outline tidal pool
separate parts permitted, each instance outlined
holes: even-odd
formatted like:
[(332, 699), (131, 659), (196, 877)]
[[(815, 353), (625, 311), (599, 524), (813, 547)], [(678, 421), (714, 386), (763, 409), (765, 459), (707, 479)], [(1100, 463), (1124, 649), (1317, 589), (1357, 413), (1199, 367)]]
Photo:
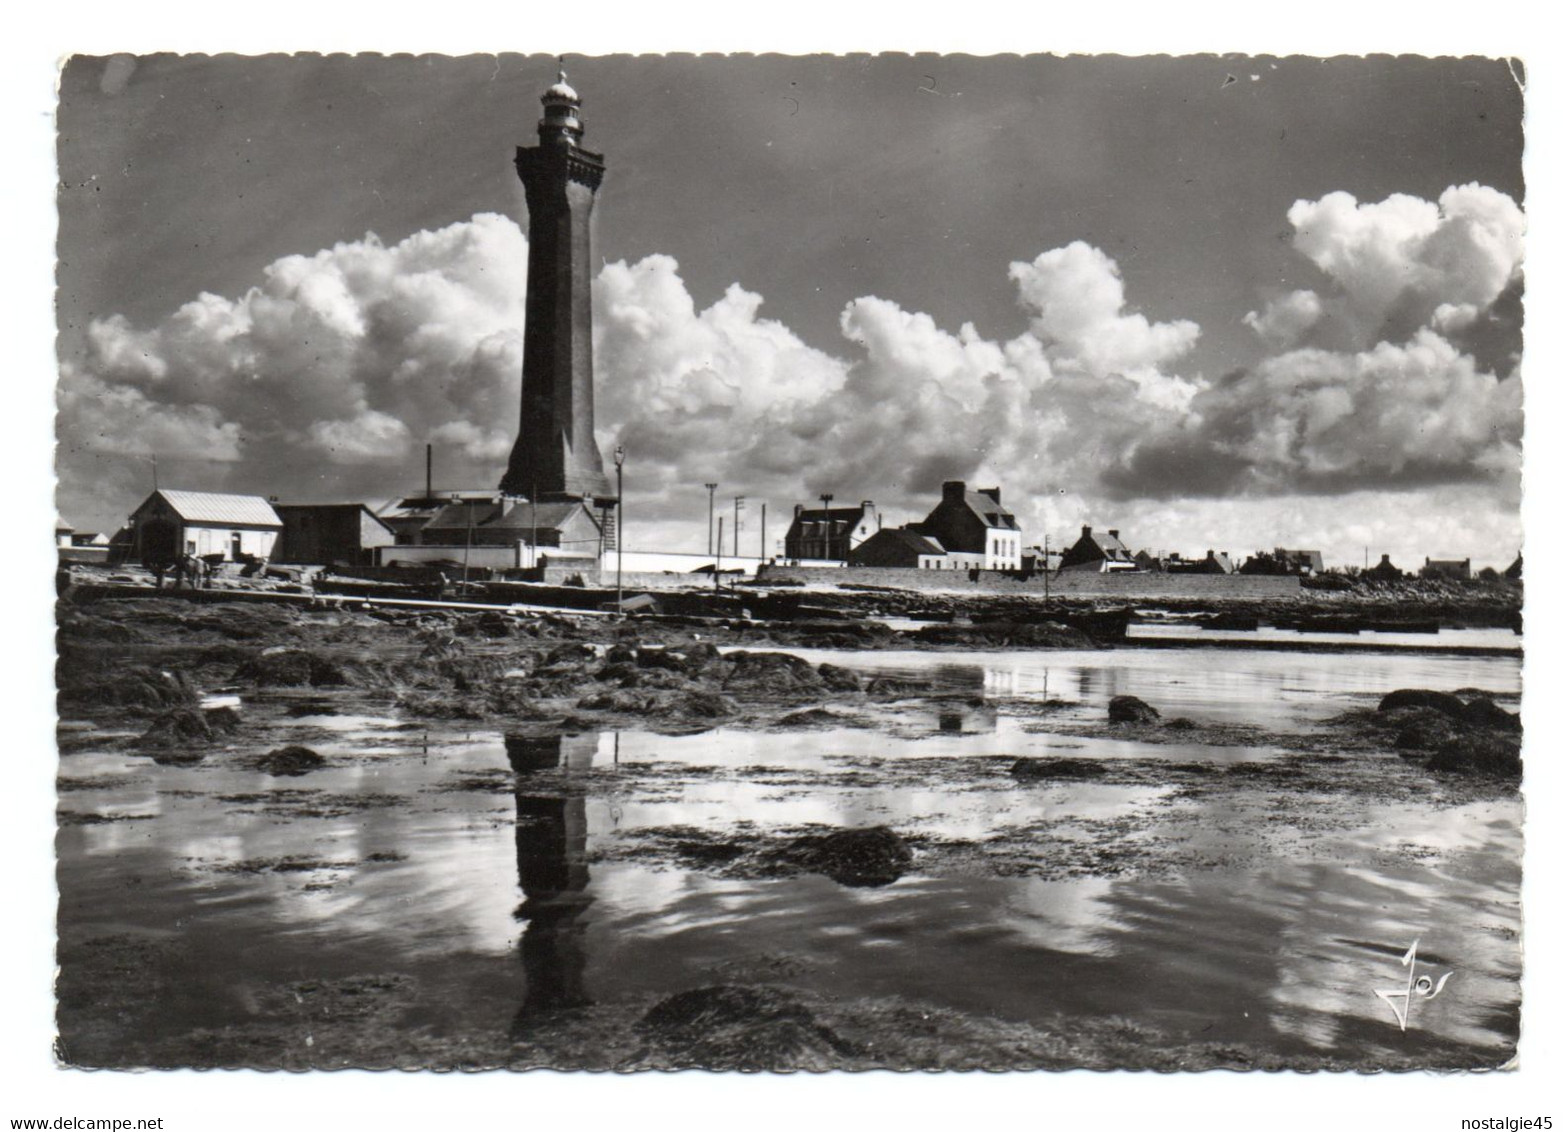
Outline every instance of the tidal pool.
[[(1135, 693), (1170, 714), (1298, 729), (1404, 685), (1518, 694), (1518, 661), (1491, 657), (1181, 652), (902, 654), (796, 651), (810, 659), (932, 680), (942, 688), (981, 690), (987, 707), (907, 715), (886, 729), (724, 730), (668, 737), (634, 730), (543, 737), (444, 724), (412, 731), (394, 714), (288, 716), (279, 702), (242, 708), (280, 742), (304, 737), (329, 765), (304, 777), (274, 778), (220, 751), (182, 767), (107, 748), (62, 756), (58, 858), (63, 1001), (95, 940), (141, 944), (139, 981), (101, 1008), (61, 1012), (64, 1049), (81, 1064), (159, 1064), (213, 1047), (228, 1064), (275, 1064), (280, 1043), (313, 1043), (316, 1020), (297, 1021), (298, 1002), (320, 981), (372, 976), (401, 989), (365, 1065), (397, 1061), (385, 1050), (404, 1038), (485, 1049), (546, 1012), (659, 997), (716, 982), (761, 982), (822, 996), (918, 1003), (1012, 1023), (1123, 1017), (1181, 1043), (1225, 1043), (1284, 1058), (1324, 1057), (1367, 1066), (1389, 1057), (1490, 1064), (1512, 1050), (1519, 1024), (1521, 828), (1518, 796), (1392, 800), (1178, 788), (1156, 778), (1158, 764), (1274, 765), (1285, 750), (1076, 738), (1030, 730), (1004, 702), (1061, 697), (1098, 716), (1109, 695)], [(743, 876), (631, 851), (644, 831), (692, 830), (759, 842), (800, 829), (887, 825), (920, 846), (973, 845), (972, 868), (923, 868), (934, 855), (920, 848), (905, 876), (881, 887), (851, 887), (819, 875)], [(1003, 771), (1009, 756), (1052, 754), (1139, 768), (1128, 780), (1018, 784)], [(994, 839), (1036, 844), (1061, 858), (1106, 842), (1122, 853), (1047, 873), (1014, 875), (980, 864)], [(1421, 972), (1451, 978), (1437, 997), (1413, 996), (1405, 1029), (1379, 991), (1404, 987), (1402, 955), (1416, 941)]]

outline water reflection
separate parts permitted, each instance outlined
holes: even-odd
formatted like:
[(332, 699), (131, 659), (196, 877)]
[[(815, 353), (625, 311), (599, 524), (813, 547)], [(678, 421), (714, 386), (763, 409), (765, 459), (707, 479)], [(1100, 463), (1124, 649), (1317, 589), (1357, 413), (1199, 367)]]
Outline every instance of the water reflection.
[[(67, 755), (62, 809), (106, 820), (67, 824), (59, 832), (61, 938), (176, 933), (181, 947), (157, 973), (178, 991), (147, 1006), (146, 1042), (164, 1031), (249, 1024), (272, 988), (354, 972), (406, 972), (421, 980), (417, 1015), (452, 1034), (519, 1035), (562, 1008), (654, 999), (720, 978), (760, 978), (846, 999), (891, 996), (1014, 1021), (1127, 1016), (1188, 1042), (1243, 1041), (1269, 1053), (1325, 1053), (1342, 1059), (1454, 1050), (1452, 1061), (1512, 1045), (1518, 1025), (1520, 813), (1518, 799), (1343, 804), (1321, 797), (1259, 814), (1249, 792), (1214, 790), (1189, 799), (1148, 781), (1016, 787), (1006, 759), (1023, 754), (1213, 762), (1276, 757), (1276, 751), (1049, 736), (973, 691), (1067, 698), (1099, 720), (1106, 695), (1139, 693), (1171, 715), (1296, 720), (1334, 712), (1386, 685), (1519, 690), (1518, 664), (1506, 658), (1250, 654), (1251, 666), (1189, 649), (1111, 654), (853, 655), (857, 667), (905, 672), (963, 692), (958, 705), (897, 714), (898, 734), (852, 729), (554, 736), (436, 731), (432, 747), (386, 744), (386, 720), (365, 715), (318, 745), (330, 764), (303, 781), (271, 779), (233, 758), (174, 768), (108, 749)], [(909, 838), (968, 843), (998, 871), (1019, 829), (1059, 867), (1043, 877), (921, 868), (880, 889), (850, 889), (817, 874), (755, 879), (634, 851), (637, 832), (682, 826), (734, 840), (788, 839), (801, 828), (879, 825)], [(1457, 972), (1445, 995), (1423, 1005), (1405, 1035), (1373, 989), (1394, 984), (1399, 955), (1415, 938)], [(969, 775), (915, 761), (934, 757), (992, 759)]]
[(588, 830), (585, 796), (578, 794), (529, 794), (527, 781), (539, 771), (589, 772), (598, 749), (597, 734), (533, 736), (512, 733), (504, 736), (506, 753), (515, 776), (517, 878), (525, 898), (514, 915), (526, 924), (520, 940), (520, 955), (527, 987), (511, 1031), (522, 1030), (535, 1012), (590, 1004), (585, 987), (585, 924), (580, 920), (595, 898), (587, 892), (591, 879), (586, 861)]

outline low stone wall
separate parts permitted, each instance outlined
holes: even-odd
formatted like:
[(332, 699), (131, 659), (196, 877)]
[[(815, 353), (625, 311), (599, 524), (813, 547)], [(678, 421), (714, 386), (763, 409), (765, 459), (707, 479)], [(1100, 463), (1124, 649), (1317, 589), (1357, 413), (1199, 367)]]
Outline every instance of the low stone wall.
[(976, 592), (1093, 597), (1119, 597), (1124, 599), (1256, 597), (1300, 597), (1304, 592), (1297, 576), (1219, 575), (1166, 574), (1129, 572), (1106, 574), (1071, 571), (1053, 575), (1047, 584), (1039, 573), (1028, 578), (992, 571), (982, 571), (975, 582), (964, 571), (928, 571), (906, 568), (855, 567), (844, 569), (818, 569), (768, 566), (761, 569), (761, 580), (828, 585), (866, 585), (924, 592)]

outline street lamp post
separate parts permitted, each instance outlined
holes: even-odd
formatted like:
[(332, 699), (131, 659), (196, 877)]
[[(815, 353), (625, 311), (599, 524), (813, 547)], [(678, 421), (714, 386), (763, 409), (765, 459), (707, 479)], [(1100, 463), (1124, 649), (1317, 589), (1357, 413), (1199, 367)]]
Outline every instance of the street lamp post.
[(827, 561), (831, 559), (831, 538), (832, 530), (830, 512), (830, 504), (834, 497), (832, 493), (822, 493), (819, 497), (824, 505), (825, 516), (824, 521), (825, 538), (824, 553), (823, 557)]
[(616, 527), (616, 555), (617, 559), (616, 582), (616, 609), (622, 615), (622, 585), (624, 538), (624, 507), (623, 468), (625, 457), (625, 449), (620, 445), (615, 448), (614, 455), (617, 483), (618, 505), (618, 519)]
[(715, 554), (715, 533), (714, 496), (719, 484), (715, 483), (705, 483), (708, 494), (708, 554)]

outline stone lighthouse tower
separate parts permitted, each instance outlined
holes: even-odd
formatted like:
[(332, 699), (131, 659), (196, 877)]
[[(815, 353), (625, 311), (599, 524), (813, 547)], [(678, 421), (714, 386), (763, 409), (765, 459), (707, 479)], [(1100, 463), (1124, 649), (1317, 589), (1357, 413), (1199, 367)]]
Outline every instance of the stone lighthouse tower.
[(529, 251), (520, 430), (500, 487), (503, 492), (543, 501), (588, 500), (607, 511), (614, 503), (594, 435), (594, 394), (591, 281), (592, 251), (590, 216), (604, 172), (603, 156), (581, 148), (580, 99), (561, 71), (557, 82), (542, 95), (543, 116), (538, 125), (538, 145), (516, 149), (515, 164), (524, 187), (530, 219)]

